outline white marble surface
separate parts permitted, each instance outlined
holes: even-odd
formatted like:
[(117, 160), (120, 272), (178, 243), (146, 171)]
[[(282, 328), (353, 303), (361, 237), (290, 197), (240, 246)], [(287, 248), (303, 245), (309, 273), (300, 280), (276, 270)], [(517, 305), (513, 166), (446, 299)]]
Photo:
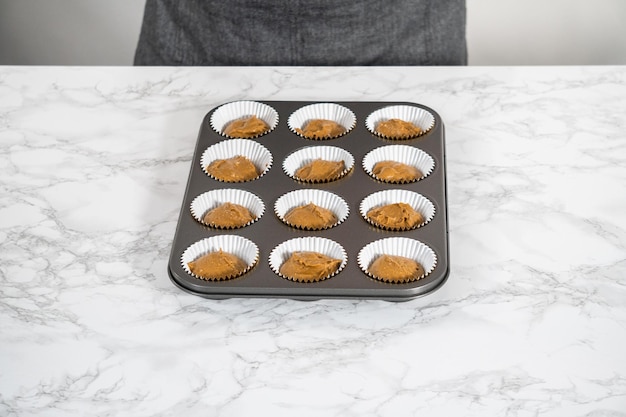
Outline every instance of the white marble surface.
[[(5, 416), (405, 416), (626, 416), (626, 67), (321, 68), (115, 68), (1, 67), (0, 76), (0, 415)], [(236, 99), (299, 100), (404, 100), (425, 103), (440, 113), (446, 125), (451, 266), (450, 279), (438, 292), (406, 303), (343, 300), (304, 302), (280, 299), (207, 300), (182, 292), (172, 285), (165, 271), (200, 121), (213, 106)]]

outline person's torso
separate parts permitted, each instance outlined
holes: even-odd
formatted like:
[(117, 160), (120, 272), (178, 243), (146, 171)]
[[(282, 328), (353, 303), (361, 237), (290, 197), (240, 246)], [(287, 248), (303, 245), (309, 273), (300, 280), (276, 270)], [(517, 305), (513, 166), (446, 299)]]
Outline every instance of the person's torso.
[(458, 0), (399, 0), (395, 1), (373, 0), (357, 0), (350, 2), (326, 0), (295, 1), (257, 0), (231, 0), (226, 2), (214, 0), (148, 0), (140, 43), (151, 41), (154, 52), (172, 61), (170, 65), (421, 65), (464, 64), (466, 59), (465, 40), (465, 3)]

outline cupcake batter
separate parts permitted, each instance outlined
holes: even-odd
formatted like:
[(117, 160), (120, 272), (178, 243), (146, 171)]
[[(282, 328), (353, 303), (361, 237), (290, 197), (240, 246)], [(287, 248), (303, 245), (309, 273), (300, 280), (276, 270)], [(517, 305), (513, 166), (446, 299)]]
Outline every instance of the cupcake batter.
[(221, 280), (235, 277), (243, 273), (247, 268), (246, 263), (235, 255), (220, 250), (206, 254), (193, 261), (188, 263), (189, 269), (197, 276), (203, 279), (210, 280)]
[(417, 280), (423, 277), (425, 273), (423, 267), (419, 263), (412, 259), (400, 256), (390, 255), (382, 255), (375, 259), (369, 267), (368, 272), (375, 277), (386, 281), (395, 282), (404, 282)]
[(204, 223), (212, 226), (228, 228), (235, 228), (244, 226), (254, 220), (255, 218), (247, 208), (241, 205), (228, 202), (216, 207), (205, 214), (203, 219)]
[(224, 134), (234, 138), (254, 138), (268, 131), (270, 127), (266, 122), (255, 115), (245, 117), (232, 121), (225, 127), (223, 132)]
[(309, 203), (309, 204), (292, 208), (283, 218), (290, 224), (297, 227), (301, 227), (307, 229), (322, 229), (327, 228), (335, 224), (338, 220), (336, 215), (331, 210)]
[(379, 122), (376, 126), (375, 130), (382, 135), (389, 138), (408, 138), (412, 137), (417, 136), (422, 132), (421, 128), (413, 124), (413, 123), (398, 119), (391, 119)]
[(338, 178), (345, 169), (345, 163), (343, 160), (339, 161), (331, 161), (320, 159), (316, 159), (299, 168), (295, 173), (296, 178), (303, 181), (330, 181)]
[(398, 162), (385, 160), (378, 162), (374, 165), (372, 172), (379, 180), (390, 182), (409, 182), (414, 181), (422, 177), (423, 175), (421, 171), (415, 167), (410, 165)]
[(323, 254), (315, 252), (294, 252), (281, 266), (279, 271), (283, 276), (304, 282), (312, 282), (322, 280), (328, 277), (336, 271), (341, 264), (341, 260), (332, 258)]
[(341, 135), (346, 132), (346, 129), (341, 125), (335, 121), (323, 119), (312, 119), (305, 124), (303, 128), (295, 128), (296, 132), (307, 138), (314, 139), (334, 138)]
[(209, 174), (218, 179), (227, 182), (239, 182), (251, 180), (257, 178), (260, 174), (254, 164), (246, 157), (239, 155), (232, 158), (215, 160), (208, 165), (206, 169)]
[(366, 214), (368, 219), (377, 225), (387, 228), (397, 230), (408, 230), (424, 222), (423, 216), (409, 205), (405, 203), (400, 202), (398, 203), (394, 203), (370, 209)]

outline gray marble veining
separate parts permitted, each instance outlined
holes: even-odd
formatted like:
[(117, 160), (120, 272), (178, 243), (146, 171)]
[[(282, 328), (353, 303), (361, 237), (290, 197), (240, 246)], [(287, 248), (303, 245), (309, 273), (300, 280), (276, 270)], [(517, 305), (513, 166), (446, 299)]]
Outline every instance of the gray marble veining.
[[(247, 415), (302, 416), (626, 416), (626, 67), (313, 68), (202, 68), (0, 67), (0, 416), (98, 415), (103, 416)], [(178, 291), (167, 277), (167, 262), (200, 121), (213, 106), (240, 99), (344, 101), (355, 100), (413, 101), (429, 105), (441, 115), (446, 127), (451, 270), (448, 282), (436, 292), (409, 302), (326, 300), (310, 302), (270, 299), (207, 300)]]

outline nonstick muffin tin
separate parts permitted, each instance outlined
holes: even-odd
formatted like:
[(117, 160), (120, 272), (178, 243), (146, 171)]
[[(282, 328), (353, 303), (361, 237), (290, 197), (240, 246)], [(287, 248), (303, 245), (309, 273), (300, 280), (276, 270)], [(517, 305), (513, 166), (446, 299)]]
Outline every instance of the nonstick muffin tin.
[[(236, 297), (259, 297), (310, 300), (329, 298), (376, 299), (403, 301), (428, 294), (441, 286), (449, 275), (449, 253), (447, 215), (444, 126), (440, 116), (432, 109), (419, 103), (397, 102), (332, 102), (336, 106), (348, 109), (352, 120), (348, 133), (333, 139), (316, 140), (304, 138), (290, 128), (290, 116), (301, 114), (303, 108), (322, 103), (299, 101), (256, 101), (276, 111), (270, 132), (257, 137), (248, 139), (233, 139), (222, 134), (212, 121), (213, 114), (229, 102), (206, 113), (201, 124), (168, 265), (168, 272), (173, 283), (183, 290), (202, 297), (217, 299)], [(296, 238), (321, 238), (342, 249), (345, 257), (341, 270), (330, 278), (312, 283), (295, 282), (279, 275), (271, 266), (273, 250)], [(227, 241), (242, 240), (255, 248), (252, 268), (239, 277), (221, 281), (207, 281), (193, 276), (185, 266), (183, 256), (189, 248), (209, 238)], [(275, 211), (276, 201), (297, 190), (321, 190), (339, 196), (348, 206), (339, 224), (325, 230), (303, 230), (287, 225)], [(435, 258), (425, 277), (406, 283), (388, 283), (370, 277), (359, 264), (359, 258), (379, 248), (388, 239), (411, 257), (413, 250), (425, 249)], [(427, 202), (430, 211), (426, 223), (411, 230), (384, 230), (369, 223), (361, 214), (363, 204), (384, 193), (417, 194)], [(233, 183), (218, 181), (207, 174), (202, 166), (209, 147), (241, 146), (251, 140), (270, 153), (263, 156), (264, 173), (255, 180)], [(246, 198), (254, 199), (259, 218), (242, 228), (220, 229), (204, 225), (194, 217), (193, 208), (197, 197), (215, 190), (245, 194)], [(373, 178), (365, 167), (381, 148), (402, 144), (401, 153), (424, 152), (432, 164), (432, 169), (420, 180), (408, 183), (385, 183)], [(288, 166), (295, 153), (318, 151), (314, 147), (337, 147), (353, 159), (353, 167), (338, 180), (319, 183), (302, 182), (290, 177)], [(371, 115), (395, 107), (418, 107), (434, 120), (432, 127), (423, 135), (410, 139), (387, 139), (371, 132)]]

